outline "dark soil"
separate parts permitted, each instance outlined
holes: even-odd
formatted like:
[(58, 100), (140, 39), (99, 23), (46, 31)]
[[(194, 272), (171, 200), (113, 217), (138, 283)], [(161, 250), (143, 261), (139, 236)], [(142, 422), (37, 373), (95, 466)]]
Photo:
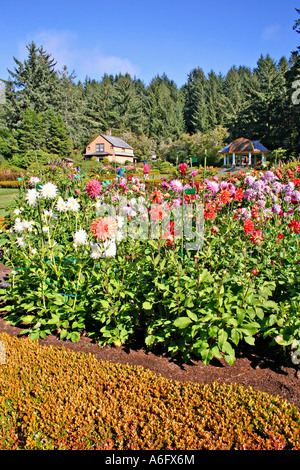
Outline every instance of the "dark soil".
[[(43, 339), (38, 340), (41, 345), (69, 348), (77, 352), (91, 353), (99, 360), (106, 360), (111, 362), (139, 366), (150, 370), (156, 374), (176, 381), (185, 382), (189, 381), (203, 383), (210, 383), (216, 381), (220, 383), (237, 383), (268, 394), (282, 398), (295, 405), (300, 411), (300, 380), (297, 376), (297, 368), (288, 357), (282, 355), (266, 344), (263, 340), (259, 339), (254, 346), (242, 346), (237, 353), (237, 359), (233, 365), (228, 365), (224, 360), (214, 360), (208, 365), (204, 365), (202, 361), (194, 361), (188, 364), (180, 364), (163, 355), (157, 355), (146, 351), (142, 346), (122, 347), (100, 347), (88, 337), (83, 335), (77, 343), (60, 339), (52, 334)], [(6, 324), (4, 313), (0, 317), (0, 331), (6, 332), (10, 335), (18, 335), (22, 329)], [(10, 269), (0, 264), (0, 287), (5, 284)]]

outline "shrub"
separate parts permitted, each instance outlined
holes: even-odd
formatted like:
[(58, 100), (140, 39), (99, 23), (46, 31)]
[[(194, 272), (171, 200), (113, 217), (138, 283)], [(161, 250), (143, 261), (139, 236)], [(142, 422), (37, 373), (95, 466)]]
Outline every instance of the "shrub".
[(19, 188), (21, 186), (22, 182), (20, 181), (0, 181), (0, 188)]
[(91, 354), (76, 353), (64, 348), (42, 346), (28, 338), (21, 339), (1, 333), (0, 338), (5, 344), (5, 364), (1, 364), (0, 389), (0, 419), (2, 426), (0, 432), (0, 450), (84, 450), (101, 449), (136, 450), (193, 449), (222, 450), (257, 449), (280, 450), (299, 449), (300, 413), (293, 404), (288, 404), (285, 400), (235, 384), (201, 384), (188, 382), (184, 384), (166, 379), (138, 366), (133, 367), (96, 360)]
[(20, 167), (18, 167), (10, 163), (10, 161), (6, 161), (0, 165), (0, 172), (4, 172), (11, 173), (9, 172), (19, 173), (23, 173), (24, 171), (24, 169)]

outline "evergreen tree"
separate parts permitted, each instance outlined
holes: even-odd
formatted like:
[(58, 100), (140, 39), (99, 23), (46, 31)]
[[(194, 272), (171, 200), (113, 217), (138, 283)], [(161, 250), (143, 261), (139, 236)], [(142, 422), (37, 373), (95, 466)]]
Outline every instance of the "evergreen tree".
[[(295, 156), (300, 154), (300, 46), (298, 46), (297, 51), (292, 52), (289, 63), (290, 67), (287, 73), (287, 83), (289, 111), (289, 118), (288, 122), (289, 130), (288, 134), (289, 138), (289, 150)], [(293, 29), (298, 33), (300, 33), (300, 16), (299, 17), (295, 22)], [(300, 9), (296, 9), (297, 13), (300, 14)]]
[(107, 129), (112, 127), (112, 123), (109, 119), (109, 112), (112, 108), (112, 97), (114, 82), (113, 76), (104, 75), (104, 76), (101, 82), (87, 78), (86, 79), (83, 86), (84, 90), (85, 107), (84, 116), (88, 130), (87, 134), (89, 137), (100, 132), (105, 132)]
[(53, 110), (49, 110), (46, 114), (46, 116), (48, 123), (47, 137), (46, 148), (49, 153), (54, 154), (60, 156), (69, 156), (71, 148), (70, 141), (62, 116), (55, 114)]
[(3, 129), (0, 129), (0, 156), (6, 158), (4, 159), (8, 159), (12, 157), (13, 153), (17, 151), (18, 149), (16, 137), (14, 131), (11, 131), (5, 128), (1, 128)]
[(17, 127), (23, 113), (29, 107), (38, 113), (42, 113), (50, 108), (54, 108), (57, 103), (58, 97), (58, 77), (54, 69), (55, 63), (51, 56), (43, 50), (43, 47), (38, 48), (33, 41), (27, 46), (28, 52), (28, 58), (22, 64), (18, 59), (14, 58), (16, 64), (15, 71), (8, 70), (11, 78), (6, 82), (7, 87), (6, 102), (5, 104), (7, 116), (7, 126), (10, 128)]
[(283, 137), (278, 134), (278, 116), (282, 116), (283, 102), (286, 91), (286, 87), (285, 76), (279, 70), (275, 61), (268, 55), (264, 57), (261, 55), (253, 72), (253, 76), (246, 78), (246, 88), (247, 102), (241, 117), (244, 133), (253, 140), (261, 140), (267, 148), (273, 149), (281, 146), (280, 138)]
[(240, 121), (243, 117), (244, 111), (246, 107), (245, 77), (251, 77), (251, 69), (241, 66), (240, 67), (232, 66), (229, 70), (224, 80), (224, 98), (225, 102), (224, 111), (224, 124), (228, 129), (232, 140), (242, 136), (243, 130)]
[[(295, 25), (294, 23), (293, 29), (298, 33), (300, 33), (300, 13), (300, 9), (296, 9), (298, 8), (294, 9), (296, 10), (299, 16), (299, 17), (296, 21), (295, 19)], [(298, 50), (300, 51), (300, 46), (298, 46)]]
[(143, 130), (142, 107), (142, 101), (137, 92), (134, 82), (129, 74), (121, 75), (115, 77), (115, 83), (112, 92), (113, 92), (111, 100), (111, 107), (107, 112), (108, 116), (113, 128), (118, 129), (118, 132), (132, 131), (140, 134)]
[(207, 80), (202, 69), (198, 68), (194, 68), (188, 75), (188, 79), (187, 84), (183, 87), (184, 97), (184, 118), (185, 128), (188, 133), (192, 134), (196, 132), (205, 132), (209, 126), (208, 120), (209, 121), (208, 111), (206, 103), (206, 84)]
[(208, 75), (208, 79), (206, 83), (206, 104), (208, 119), (208, 130), (214, 129), (218, 125), (223, 125), (226, 114), (227, 101), (225, 97), (223, 89), (224, 85), (222, 76), (219, 74), (218, 76), (212, 69)]
[(86, 110), (86, 102), (84, 96), (84, 90), (80, 81), (76, 86), (74, 81), (76, 77), (75, 72), (69, 73), (66, 66), (58, 73), (59, 79), (59, 95), (58, 112), (62, 117), (69, 137), (72, 141), (75, 148), (78, 148), (82, 146), (87, 134), (87, 126), (84, 118), (84, 114)]
[(29, 107), (23, 113), (21, 122), (16, 132), (19, 152), (25, 153), (31, 150), (38, 150), (42, 149), (45, 145), (46, 141), (46, 137), (47, 125), (44, 118), (41, 113), (38, 113), (33, 109)]
[(162, 77), (158, 76), (152, 80), (148, 88), (148, 99), (147, 108), (149, 129), (148, 130), (148, 136), (160, 140), (165, 137), (177, 138), (182, 132), (184, 127), (183, 120), (183, 100), (181, 95), (174, 82), (169, 80), (167, 76), (163, 75)]

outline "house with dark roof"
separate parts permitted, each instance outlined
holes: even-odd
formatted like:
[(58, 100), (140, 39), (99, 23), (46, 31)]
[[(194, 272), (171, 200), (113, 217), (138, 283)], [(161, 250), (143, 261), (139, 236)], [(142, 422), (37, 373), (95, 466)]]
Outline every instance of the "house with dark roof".
[(91, 160), (92, 157), (96, 157), (97, 160), (100, 161), (106, 158), (113, 163), (123, 164), (127, 161), (131, 161), (129, 162), (134, 163), (138, 160), (134, 155), (134, 149), (120, 137), (115, 137), (111, 135), (111, 131), (107, 131), (107, 134), (100, 134), (91, 141), (86, 147), (85, 160)]
[(232, 166), (239, 164), (251, 166), (251, 165), (262, 164), (264, 167), (265, 161), (265, 155), (270, 152), (267, 148), (262, 145), (259, 141), (255, 140), (250, 140), (242, 137), (233, 141), (217, 153), (223, 154), (224, 158), (224, 165), (230, 165), (229, 158), (230, 154), (232, 158)]

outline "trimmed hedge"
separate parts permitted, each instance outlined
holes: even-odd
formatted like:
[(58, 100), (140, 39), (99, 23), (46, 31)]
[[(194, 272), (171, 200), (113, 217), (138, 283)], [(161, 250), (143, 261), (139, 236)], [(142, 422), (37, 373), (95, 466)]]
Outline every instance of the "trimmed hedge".
[(11, 180), (13, 181), (0, 181), (0, 188), (18, 188), (22, 185), (22, 181), (17, 181)]
[(247, 449), (300, 449), (300, 414), (296, 407), (278, 398), (237, 385), (220, 385), (216, 383), (205, 385), (189, 382), (184, 384), (166, 379), (140, 367), (133, 367), (96, 360), (91, 354), (77, 353), (64, 348), (42, 346), (28, 338), (11, 337), (6, 333), (0, 333), (0, 339), (5, 345), (5, 363), (0, 365), (0, 449), (52, 450), (129, 449), (142, 450)]

